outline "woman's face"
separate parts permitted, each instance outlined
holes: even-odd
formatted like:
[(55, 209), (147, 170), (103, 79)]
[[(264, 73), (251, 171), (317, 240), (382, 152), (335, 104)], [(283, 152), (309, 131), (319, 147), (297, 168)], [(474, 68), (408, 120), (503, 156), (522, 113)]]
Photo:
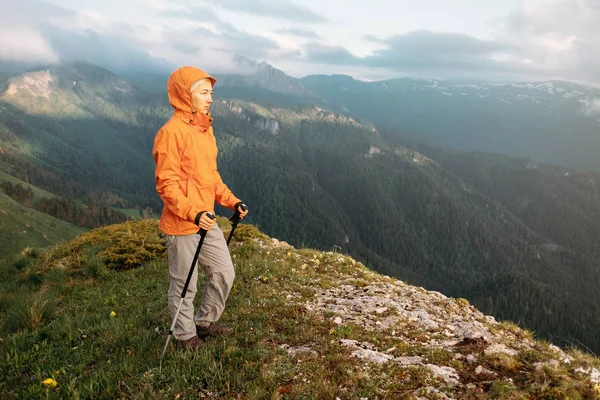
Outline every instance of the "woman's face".
[(209, 112), (210, 106), (212, 102), (212, 94), (213, 92), (211, 82), (208, 78), (199, 84), (191, 93), (191, 97), (192, 105), (193, 109), (197, 112), (206, 114)]

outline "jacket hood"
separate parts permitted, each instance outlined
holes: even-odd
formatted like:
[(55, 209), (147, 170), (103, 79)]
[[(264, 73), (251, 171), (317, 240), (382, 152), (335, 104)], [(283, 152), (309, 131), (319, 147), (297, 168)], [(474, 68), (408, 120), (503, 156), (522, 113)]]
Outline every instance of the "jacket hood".
[(190, 66), (185, 66), (173, 71), (169, 78), (167, 85), (169, 101), (174, 110), (176, 115), (180, 116), (183, 120), (194, 125), (205, 125), (207, 121), (193, 121), (199, 119), (204, 120), (208, 118), (212, 122), (212, 118), (204, 114), (193, 111), (190, 88), (195, 82), (201, 79), (208, 78), (213, 86), (217, 80), (204, 71), (198, 68)]

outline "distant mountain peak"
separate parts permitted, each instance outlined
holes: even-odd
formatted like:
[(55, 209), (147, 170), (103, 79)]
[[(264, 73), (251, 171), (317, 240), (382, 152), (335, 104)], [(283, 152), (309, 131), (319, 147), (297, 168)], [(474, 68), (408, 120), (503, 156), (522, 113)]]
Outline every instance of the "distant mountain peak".
[(302, 84), (300, 80), (289, 76), (281, 70), (274, 67), (264, 60), (259, 62), (243, 56), (237, 56), (233, 58), (239, 73), (216, 74), (218, 79), (222, 85), (226, 86), (249, 87), (258, 87), (278, 93), (290, 95), (316, 97), (316, 95)]
[(40, 114), (50, 114), (55, 113), (63, 115), (74, 116), (88, 115), (91, 110), (99, 114), (106, 112), (114, 118), (124, 118), (122, 108), (127, 104), (137, 104), (140, 91), (123, 78), (104, 68), (84, 62), (72, 62), (43, 65), (8, 77), (3, 86), (4, 91), (0, 91), (0, 101), (4, 101), (29, 113)]

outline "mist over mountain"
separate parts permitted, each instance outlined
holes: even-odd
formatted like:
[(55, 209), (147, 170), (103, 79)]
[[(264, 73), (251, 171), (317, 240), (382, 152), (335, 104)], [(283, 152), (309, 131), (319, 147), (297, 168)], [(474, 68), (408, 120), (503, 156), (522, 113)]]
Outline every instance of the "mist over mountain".
[[(587, 127), (590, 118), (577, 107), (595, 96), (594, 89), (560, 83), (465, 87), (449, 86), (441, 82), (409, 79), (389, 82), (387, 91), (381, 82), (361, 82), (345, 76), (293, 78), (270, 66), (258, 63), (247, 74), (218, 77), (212, 111), (219, 148), (219, 169), (224, 180), (251, 208), (251, 221), (269, 235), (299, 246), (346, 251), (377, 271), (456, 297), (463, 297), (497, 318), (510, 319), (562, 344), (573, 342), (597, 351), (600, 347), (596, 333), (600, 329), (598, 249), (600, 236), (598, 174), (499, 154), (457, 152), (433, 143), (433, 133), (422, 136), (409, 124), (425, 123), (446, 128), (448, 137), (457, 134), (453, 143), (472, 146), (473, 131), (458, 136), (459, 128), (448, 125), (451, 117), (465, 126), (489, 118), (489, 127), (500, 117), (522, 118), (506, 124), (502, 140), (484, 129), (478, 145), (504, 144), (508, 153), (528, 141), (543, 146), (538, 132), (525, 139), (515, 134), (510, 145), (511, 126), (537, 120), (515, 105), (489, 111), (484, 105), (518, 101), (526, 93), (535, 113), (553, 109)], [(75, 199), (94, 198), (110, 209), (139, 211), (148, 208), (159, 214), (162, 206), (154, 187), (151, 147), (155, 132), (173, 113), (164, 93), (151, 94), (108, 70), (86, 63), (43, 66), (5, 79), (0, 100), (0, 180), (29, 183), (56, 196)], [(448, 118), (436, 123), (437, 114)], [(549, 142), (558, 138), (547, 133)]]

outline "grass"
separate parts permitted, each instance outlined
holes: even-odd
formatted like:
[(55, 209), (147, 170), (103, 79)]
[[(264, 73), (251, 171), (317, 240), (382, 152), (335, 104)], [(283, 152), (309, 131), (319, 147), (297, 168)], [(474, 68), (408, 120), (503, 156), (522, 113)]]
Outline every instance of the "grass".
[[(385, 332), (368, 331), (354, 324), (335, 324), (329, 315), (313, 314), (305, 305), (316, 297), (319, 281), (334, 285), (342, 279), (359, 284), (378, 278), (354, 260), (340, 254), (268, 246), (268, 238), (251, 226), (242, 224), (230, 246), (236, 269), (236, 280), (221, 321), (235, 328), (234, 336), (209, 340), (207, 348), (197, 353), (183, 353), (171, 344), (161, 365), (160, 356), (171, 321), (167, 308), (168, 273), (164, 254), (157, 246), (158, 233), (155, 219), (125, 223), (92, 231), (45, 254), (29, 252), (2, 271), (0, 287), (0, 398), (217, 398), (240, 399), (311, 399), (412, 398), (412, 394), (432, 386), (455, 398), (560, 398), (563, 393), (575, 399), (592, 393), (590, 384), (564, 370), (552, 371), (536, 370), (532, 363), (546, 359), (536, 352), (525, 353), (519, 360), (477, 355), (485, 367), (500, 374), (494, 384), (487, 384), (473, 377), (477, 389), (445, 388), (424, 365), (404, 366), (392, 362), (380, 365), (363, 362), (351, 357), (352, 350), (340, 343), (340, 338), (370, 343), (380, 350), (393, 349), (394, 356), (420, 355), (429, 363), (459, 367), (465, 365), (460, 377), (468, 380), (471, 367), (453, 359), (450, 352), (404, 341)], [(118, 254), (119, 246), (127, 248), (126, 237), (136, 244), (139, 263), (123, 269), (110, 266), (106, 249)], [(304, 345), (314, 351), (290, 356), (288, 350)], [(598, 359), (578, 357), (582, 365), (598, 365)], [(220, 217), (219, 221), (227, 237), (228, 221)]]
[(39, 248), (51, 246), (64, 241), (72, 239), (88, 229), (75, 226), (69, 223), (21, 205), (4, 194), (0, 192), (0, 244), (0, 267), (5, 263), (9, 263), (27, 247)]

